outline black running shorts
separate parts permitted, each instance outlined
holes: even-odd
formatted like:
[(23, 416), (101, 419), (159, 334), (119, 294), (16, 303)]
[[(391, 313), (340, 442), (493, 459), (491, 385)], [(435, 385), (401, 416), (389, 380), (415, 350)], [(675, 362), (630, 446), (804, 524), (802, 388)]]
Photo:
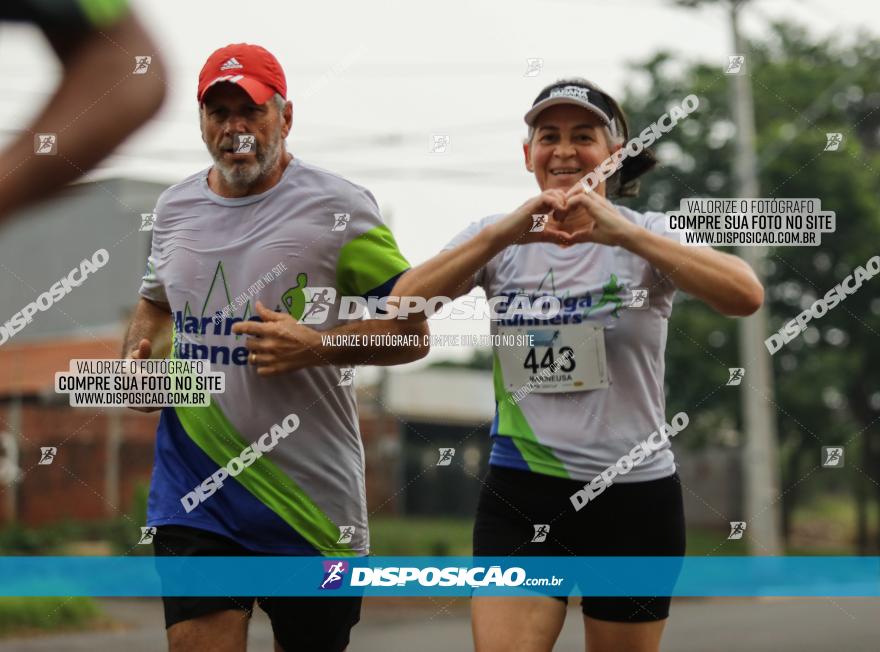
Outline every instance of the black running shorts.
[[(304, 650), (327, 652), (340, 652), (346, 648), (349, 642), (351, 628), (359, 621), (361, 604), (360, 597), (206, 597), (176, 597), (163, 597), (166, 628), (183, 621), (230, 609), (245, 611), (250, 617), (255, 599), (271, 620), (274, 637), (285, 651)], [(208, 531), (184, 526), (158, 526), (153, 539), (155, 555), (200, 556), (263, 556), (241, 546), (233, 540)]]
[[(491, 465), (479, 497), (473, 537), (474, 556), (683, 556), (685, 552), (685, 525), (680, 481), (677, 474), (653, 481), (612, 484), (579, 511), (574, 510), (569, 496), (585, 486), (583, 482)], [(585, 615), (601, 620), (621, 622), (647, 622), (668, 618), (670, 597), (583, 597), (582, 610)], [(550, 529), (545, 541), (533, 544), (534, 524), (550, 524)]]

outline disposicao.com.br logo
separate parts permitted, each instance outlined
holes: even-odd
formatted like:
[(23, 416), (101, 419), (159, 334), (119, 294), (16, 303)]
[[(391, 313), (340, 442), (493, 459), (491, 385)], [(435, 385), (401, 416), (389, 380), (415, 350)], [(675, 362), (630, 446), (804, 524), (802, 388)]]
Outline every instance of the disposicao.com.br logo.
[(488, 587), (546, 587), (561, 586), (565, 578), (549, 577), (529, 578), (522, 567), (510, 567), (503, 570), (500, 566), (450, 567), (367, 567), (357, 566), (349, 568), (346, 562), (324, 560), (324, 577), (321, 589), (339, 588), (343, 583), (345, 573), (350, 570), (350, 587), (406, 587), (412, 582), (413, 586), (428, 587), (469, 587), (473, 588)]
[(324, 574), (320, 589), (337, 589), (342, 586), (345, 574), (349, 569), (348, 562), (339, 560), (323, 560)]

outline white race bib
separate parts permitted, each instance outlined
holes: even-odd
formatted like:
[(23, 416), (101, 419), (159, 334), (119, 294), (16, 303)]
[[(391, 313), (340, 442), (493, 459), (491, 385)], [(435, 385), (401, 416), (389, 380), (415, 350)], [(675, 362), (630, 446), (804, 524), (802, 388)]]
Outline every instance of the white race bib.
[(611, 384), (608, 377), (603, 326), (595, 322), (586, 322), (576, 325), (498, 326), (498, 334), (506, 341), (531, 341), (532, 345), (496, 347), (507, 391), (514, 393), (524, 388), (537, 393), (557, 393), (585, 391), (606, 388)]

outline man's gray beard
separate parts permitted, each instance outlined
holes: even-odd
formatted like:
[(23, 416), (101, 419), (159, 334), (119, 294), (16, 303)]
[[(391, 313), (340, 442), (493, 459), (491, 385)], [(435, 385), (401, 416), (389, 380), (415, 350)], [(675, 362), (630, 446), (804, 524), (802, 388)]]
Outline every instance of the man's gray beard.
[(246, 192), (271, 171), (278, 161), (281, 147), (283, 140), (279, 135), (263, 149), (258, 147), (254, 157), (256, 161), (245, 165), (227, 164), (222, 161), (222, 152), (218, 155), (211, 151), (217, 170), (227, 185), (239, 192)]

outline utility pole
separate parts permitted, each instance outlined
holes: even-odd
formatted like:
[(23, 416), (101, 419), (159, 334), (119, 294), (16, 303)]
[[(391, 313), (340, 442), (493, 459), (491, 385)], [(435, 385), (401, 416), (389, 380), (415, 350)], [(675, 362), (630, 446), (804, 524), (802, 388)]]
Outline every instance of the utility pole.
[[(781, 531), (781, 522), (778, 442), (774, 409), (773, 379), (769, 353), (764, 345), (767, 334), (767, 308), (763, 305), (754, 315), (739, 320), (738, 329), (740, 360), (747, 361), (742, 396), (745, 449), (743, 472), (745, 484), (745, 520), (747, 524), (750, 553), (758, 555), (784, 555)], [(738, 10), (745, 0), (729, 0), (730, 17), (734, 54), (745, 56), (744, 72), (730, 75), (733, 105), (733, 116), (737, 131), (735, 161), (736, 190), (739, 197), (754, 198), (759, 196), (755, 142), (754, 108), (749, 74), (751, 63), (738, 28)], [(737, 253), (750, 264), (762, 281), (766, 249), (757, 247), (737, 247)]]

